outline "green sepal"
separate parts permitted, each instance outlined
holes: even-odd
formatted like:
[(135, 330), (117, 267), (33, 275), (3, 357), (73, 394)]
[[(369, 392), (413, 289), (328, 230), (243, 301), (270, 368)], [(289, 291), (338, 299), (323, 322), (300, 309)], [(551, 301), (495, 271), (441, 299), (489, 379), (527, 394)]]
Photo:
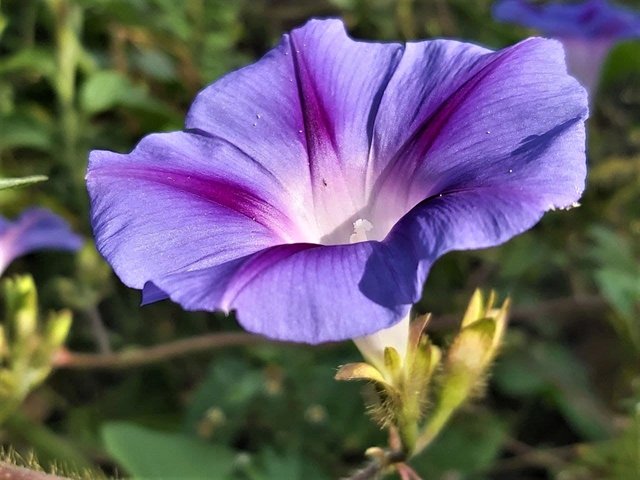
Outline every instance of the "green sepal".
[(61, 347), (68, 335), (72, 322), (72, 313), (68, 310), (62, 310), (62, 311), (50, 313), (43, 339), (46, 343), (49, 349), (53, 351)]
[(14, 348), (22, 348), (32, 339), (36, 332), (37, 326), (37, 294), (35, 284), (31, 276), (18, 276), (17, 277), (5, 280), (3, 286), (6, 310), (6, 317), (11, 327), (11, 334), (13, 337)]
[(51, 313), (44, 329), (38, 322), (39, 315), (37, 293), (34, 281), (30, 276), (19, 276), (14, 278), (4, 280), (3, 284), (6, 312), (5, 323), (0, 329), (0, 423), (10, 416), (28, 394), (32, 390), (44, 381), (52, 370), (54, 356), (66, 339), (71, 325), (71, 312), (66, 310), (56, 313)]
[(430, 339), (426, 335), (421, 337), (417, 347), (413, 350), (412, 354), (407, 356), (405, 387), (407, 394), (418, 398), (420, 405), (424, 403), (428, 394), (431, 377), (435, 367), (431, 364), (435, 357), (432, 348), (436, 348), (431, 343)]
[(484, 298), (481, 289), (476, 289), (472, 295), (462, 320), (461, 325), (462, 328), (476, 321), (484, 316), (485, 307)]
[(384, 359), (385, 377), (389, 379), (391, 384), (398, 388), (402, 388), (403, 378), (402, 380), (403, 370), (403, 361), (395, 348), (391, 347), (385, 347), (383, 355)]
[(370, 364), (362, 362), (351, 363), (340, 366), (334, 378), (340, 381), (350, 381), (359, 380), (372, 381), (385, 386), (389, 386), (381, 372)]
[(419, 346), (421, 341), (426, 337), (426, 328), (431, 319), (431, 314), (426, 314), (417, 317), (412, 321), (410, 325), (408, 346), (407, 353), (408, 357), (412, 355)]

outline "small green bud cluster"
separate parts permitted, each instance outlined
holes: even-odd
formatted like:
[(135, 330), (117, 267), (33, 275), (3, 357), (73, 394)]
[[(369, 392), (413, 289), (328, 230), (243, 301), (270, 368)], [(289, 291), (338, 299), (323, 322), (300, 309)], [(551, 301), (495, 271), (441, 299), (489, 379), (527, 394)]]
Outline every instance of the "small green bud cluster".
[(459, 330), (445, 352), (433, 344), (425, 331), (430, 317), (426, 315), (414, 319), (409, 330), (408, 346), (405, 358), (401, 358), (396, 349), (392, 347), (384, 348), (384, 364), (376, 366), (368, 363), (354, 363), (341, 366), (336, 375), (336, 380), (365, 380), (373, 383), (376, 391), (376, 399), (369, 407), (375, 419), (382, 427), (389, 428), (399, 436), (400, 449), (405, 459), (415, 455), (428, 446), (442, 429), (448, 420), (464, 402), (475, 395), (482, 388), (488, 370), (499, 349), (505, 331), (509, 306), (508, 299), (499, 307), (495, 307), (496, 299), (495, 293), (490, 293), (487, 298), (479, 290), (474, 293), (464, 316)]
[(71, 313), (66, 310), (50, 313), (44, 325), (40, 325), (36, 288), (31, 276), (19, 276), (14, 278), (4, 280), (2, 286), (5, 308), (4, 320), (0, 326), (0, 423), (6, 419), (31, 391), (45, 380), (51, 371), (54, 357), (65, 341), (71, 325)]

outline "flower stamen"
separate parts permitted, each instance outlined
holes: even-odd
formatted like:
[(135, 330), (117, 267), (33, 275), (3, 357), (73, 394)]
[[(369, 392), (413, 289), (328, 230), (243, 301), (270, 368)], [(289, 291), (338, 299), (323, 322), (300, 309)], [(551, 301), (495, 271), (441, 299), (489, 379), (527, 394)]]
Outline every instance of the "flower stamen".
[(353, 244), (354, 243), (362, 242), (368, 240), (367, 233), (373, 229), (373, 224), (367, 220), (361, 218), (356, 220), (353, 224), (354, 229), (353, 234), (350, 235), (349, 242)]

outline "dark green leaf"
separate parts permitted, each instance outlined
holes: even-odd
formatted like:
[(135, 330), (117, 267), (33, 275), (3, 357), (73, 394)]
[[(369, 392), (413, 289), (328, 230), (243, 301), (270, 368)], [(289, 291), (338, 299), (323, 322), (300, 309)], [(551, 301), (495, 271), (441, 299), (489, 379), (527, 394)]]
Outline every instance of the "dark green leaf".
[(103, 427), (102, 435), (108, 452), (136, 479), (217, 479), (222, 480), (230, 478), (235, 454), (224, 446), (204, 443), (192, 437), (181, 434), (160, 432), (144, 428), (130, 423), (114, 422)]

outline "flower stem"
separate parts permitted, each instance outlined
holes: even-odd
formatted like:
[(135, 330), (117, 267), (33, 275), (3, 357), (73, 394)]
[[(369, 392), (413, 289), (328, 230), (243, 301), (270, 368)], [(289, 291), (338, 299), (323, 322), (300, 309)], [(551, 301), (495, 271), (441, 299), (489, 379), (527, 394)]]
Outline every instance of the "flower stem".
[(155, 346), (143, 348), (134, 348), (115, 353), (95, 354), (71, 352), (67, 350), (61, 350), (54, 359), (53, 366), (58, 369), (74, 369), (79, 370), (102, 369), (121, 369), (141, 366), (169, 360), (180, 356), (213, 350), (218, 348), (249, 345), (272, 342), (266, 338), (246, 333), (236, 332), (226, 332), (198, 336), (196, 337), (178, 340)]
[(415, 456), (422, 452), (437, 436), (451, 417), (455, 411), (455, 408), (440, 408), (434, 411), (430, 419), (419, 434), (415, 444), (415, 448), (412, 452), (411, 457)]
[(80, 45), (78, 39), (79, 30), (82, 23), (82, 10), (75, 2), (67, 0), (49, 0), (49, 6), (54, 15), (55, 21), (56, 61), (57, 68), (53, 82), (61, 117), (62, 135), (65, 161), (71, 163), (75, 161), (78, 132), (77, 112), (75, 107), (76, 89), (76, 74), (80, 53)]

